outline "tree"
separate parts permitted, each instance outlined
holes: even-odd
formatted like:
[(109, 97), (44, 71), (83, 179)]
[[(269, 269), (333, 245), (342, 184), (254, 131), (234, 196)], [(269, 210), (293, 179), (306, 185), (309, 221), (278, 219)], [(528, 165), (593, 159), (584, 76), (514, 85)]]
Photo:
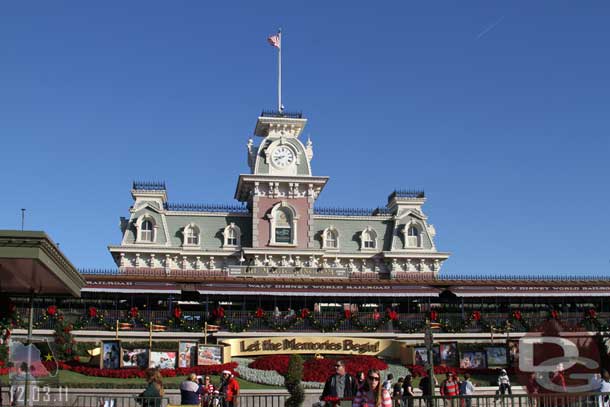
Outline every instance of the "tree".
[(303, 374), (303, 358), (299, 355), (291, 355), (289, 362), (288, 369), (285, 379), (285, 385), (291, 396), (285, 401), (285, 407), (301, 407), (304, 401), (305, 395), (303, 386), (301, 382)]

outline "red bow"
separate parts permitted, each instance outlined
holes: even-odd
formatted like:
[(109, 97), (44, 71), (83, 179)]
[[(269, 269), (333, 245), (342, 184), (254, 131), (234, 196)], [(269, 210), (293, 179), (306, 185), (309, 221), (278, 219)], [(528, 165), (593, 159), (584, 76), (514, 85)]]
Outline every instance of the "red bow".
[(593, 319), (595, 319), (597, 316), (596, 310), (594, 308), (590, 308), (587, 312), (589, 317)]
[(47, 308), (47, 311), (46, 311), (49, 316), (54, 316), (58, 313), (57, 312), (58, 309), (56, 305), (52, 305)]
[(89, 307), (88, 310), (88, 314), (89, 318), (95, 318), (97, 315), (97, 309), (94, 307)]
[(137, 317), (139, 312), (138, 308), (136, 307), (132, 307), (129, 312), (129, 315), (133, 318)]
[(430, 320), (433, 321), (437, 321), (438, 315), (439, 314), (435, 311), (431, 311), (430, 314)]
[(556, 310), (552, 310), (551, 313), (551, 317), (554, 319), (558, 319), (559, 315), (558, 311)]
[(212, 313), (212, 314), (215, 318), (220, 319), (224, 318), (225, 312), (223, 308), (219, 306), (219, 307), (213, 310)]
[(392, 310), (388, 312), (388, 318), (393, 321), (399, 320), (398, 319), (398, 313), (396, 311)]
[(350, 319), (352, 315), (351, 310), (347, 309), (343, 311), (345, 312), (344, 313), (345, 319)]
[(481, 317), (481, 315), (480, 311), (473, 311), (472, 316), (472, 318), (476, 321), (480, 321)]
[(173, 314), (176, 319), (180, 319), (182, 315), (182, 311), (179, 307), (175, 307), (173, 311)]
[(258, 318), (262, 318), (264, 316), (264, 312), (262, 308), (259, 307), (256, 311), (255, 313), (255, 317)]
[(518, 311), (514, 311), (513, 314), (514, 319), (518, 320), (518, 321), (522, 319), (522, 317), (521, 312), (517, 310)]
[(310, 312), (307, 308), (305, 308), (301, 310), (301, 318), (305, 319), (306, 318), (309, 316)]

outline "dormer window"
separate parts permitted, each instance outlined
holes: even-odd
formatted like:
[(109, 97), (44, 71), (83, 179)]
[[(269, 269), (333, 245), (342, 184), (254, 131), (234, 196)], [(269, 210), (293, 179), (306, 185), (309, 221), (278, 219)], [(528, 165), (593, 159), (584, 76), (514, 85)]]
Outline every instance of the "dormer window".
[(297, 222), (298, 218), (297, 213), (291, 205), (285, 202), (281, 202), (273, 207), (268, 217), (270, 221), (270, 245), (297, 245)]
[(361, 233), (361, 250), (373, 250), (377, 248), (377, 234), (372, 228), (368, 227)]
[(200, 230), (196, 225), (191, 223), (185, 227), (183, 232), (184, 234), (184, 243), (183, 241), (184, 246), (200, 246)]
[(419, 247), (420, 245), (420, 238), (419, 240), (420, 235), (419, 230), (414, 226), (410, 226), (408, 229), (408, 234), (407, 238), (409, 247)]
[(224, 243), (223, 247), (228, 247), (232, 248), (241, 246), (241, 231), (239, 227), (235, 223), (231, 223), (225, 228), (223, 233), (224, 237)]
[(338, 236), (338, 232), (332, 225), (325, 229), (322, 234), (323, 246), (324, 249), (338, 249), (339, 245)]
[(407, 248), (416, 248), (421, 247), (422, 242), (421, 239), (421, 230), (418, 224), (414, 222), (412, 222), (406, 226), (405, 243)]
[(155, 242), (156, 238), (156, 230), (157, 226), (153, 218), (149, 215), (143, 215), (137, 220), (135, 224), (136, 230), (136, 243), (151, 243)]
[(192, 245), (198, 245), (199, 243), (199, 236), (195, 230), (193, 229), (189, 229), (187, 233), (187, 244)]
[(141, 232), (141, 240), (147, 242), (152, 242), (153, 240), (153, 225), (151, 221), (147, 220), (146, 220), (142, 223)]

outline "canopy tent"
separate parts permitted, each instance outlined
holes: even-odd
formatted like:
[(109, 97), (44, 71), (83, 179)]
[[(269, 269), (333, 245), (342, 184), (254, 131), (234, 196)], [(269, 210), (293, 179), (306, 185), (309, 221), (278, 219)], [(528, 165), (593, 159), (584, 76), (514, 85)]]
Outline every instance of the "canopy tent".
[[(67, 295), (80, 297), (81, 288), (85, 285), (85, 281), (76, 269), (61, 252), (56, 245), (44, 232), (36, 231), (26, 231), (0, 230), (0, 295), (27, 295), (30, 299), (30, 309), (28, 321), (28, 334), (27, 341), (29, 345), (32, 339), (33, 319), (33, 299), (38, 295)], [(30, 405), (28, 376), (26, 373), (24, 399), (25, 405)], [(31, 348), (28, 347), (28, 367), (30, 358)]]

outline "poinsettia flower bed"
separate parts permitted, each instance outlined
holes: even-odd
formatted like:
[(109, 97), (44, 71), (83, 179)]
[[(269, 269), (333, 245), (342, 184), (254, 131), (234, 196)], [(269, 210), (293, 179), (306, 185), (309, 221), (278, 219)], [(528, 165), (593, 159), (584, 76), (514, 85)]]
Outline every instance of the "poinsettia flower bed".
[[(145, 378), (145, 369), (137, 368), (111, 369), (103, 369), (95, 367), (58, 362), (56, 365), (54, 362), (44, 362), (46, 369), (50, 372), (58, 368), (61, 370), (67, 370), (89, 376), (112, 378)], [(167, 377), (186, 376), (192, 373), (199, 375), (214, 374), (218, 375), (224, 370), (232, 371), (234, 375), (239, 376), (236, 371), (237, 363), (226, 363), (228, 364), (216, 365), (197, 366), (189, 368), (161, 369), (160, 371), (163, 377)]]
[[(321, 382), (325, 382), (327, 378), (335, 372), (335, 365), (337, 360), (342, 360), (345, 364), (346, 370), (349, 374), (354, 375), (360, 371), (367, 371), (372, 368), (383, 370), (387, 369), (388, 365), (380, 359), (369, 356), (351, 356), (346, 358), (334, 359), (330, 358), (306, 360), (304, 364), (303, 377), (303, 381)], [(274, 371), (281, 375), (285, 375), (288, 369), (289, 355), (272, 355), (258, 358), (247, 366), (251, 368), (261, 370)]]

